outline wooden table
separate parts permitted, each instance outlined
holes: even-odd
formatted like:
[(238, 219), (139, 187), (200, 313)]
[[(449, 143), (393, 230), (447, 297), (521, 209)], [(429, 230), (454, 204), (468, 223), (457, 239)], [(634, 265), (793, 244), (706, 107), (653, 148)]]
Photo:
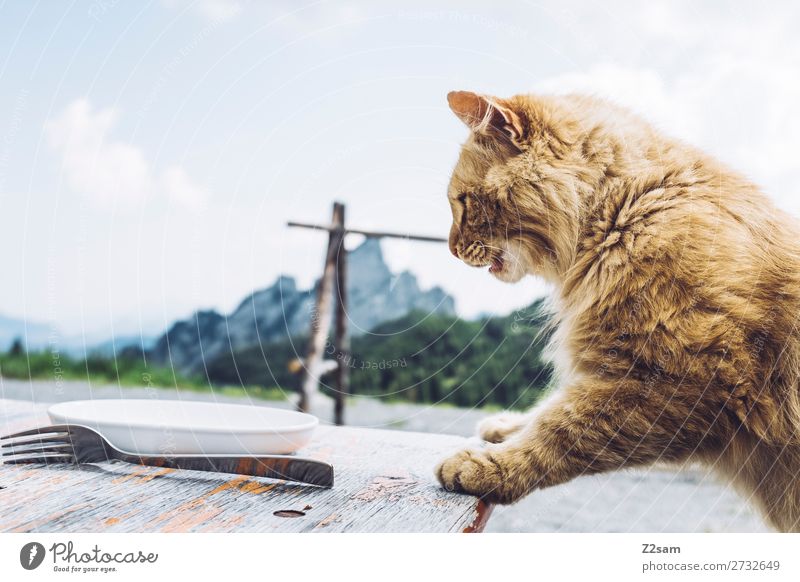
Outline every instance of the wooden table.
[[(336, 485), (329, 489), (251, 477), (153, 468), (114, 462), (83, 466), (61, 465), (0, 465), (0, 532), (442, 532), (475, 532), (483, 530), (492, 508), (473, 497), (445, 492), (436, 482), (432, 472), (437, 461), (466, 441), (462, 437), (394, 431), (326, 426), (318, 428), (312, 443), (301, 454), (334, 464)], [(0, 399), (0, 435), (48, 424), (45, 405), (21, 401)]]

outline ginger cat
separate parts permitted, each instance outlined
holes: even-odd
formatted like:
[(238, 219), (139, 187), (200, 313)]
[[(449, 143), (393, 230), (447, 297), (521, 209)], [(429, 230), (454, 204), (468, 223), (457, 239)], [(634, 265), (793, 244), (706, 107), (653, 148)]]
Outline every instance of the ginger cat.
[(800, 332), (800, 228), (749, 181), (705, 154), (663, 134), (629, 112), (598, 99), (581, 96), (552, 97), (524, 95), (503, 99), (463, 92), (448, 94), (450, 108), (470, 129), (447, 191), (454, 218), (449, 240), (451, 252), (470, 266), (485, 267), (500, 280), (513, 283), (526, 275), (544, 276), (556, 287), (552, 300), (556, 329), (550, 344), (558, 380), (554, 392), (527, 414), (504, 414), (485, 420), (478, 428), (486, 446), (459, 452), (443, 461), (435, 471), (444, 488), (475, 494), (491, 502), (512, 503), (535, 489), (561, 484), (581, 475), (664, 462), (700, 461), (735, 484), (777, 530), (800, 531)]

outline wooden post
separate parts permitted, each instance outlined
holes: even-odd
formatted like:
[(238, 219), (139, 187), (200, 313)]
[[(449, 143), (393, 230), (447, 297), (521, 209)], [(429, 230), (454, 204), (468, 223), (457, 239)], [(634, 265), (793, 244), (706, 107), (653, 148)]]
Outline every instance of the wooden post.
[[(336, 386), (334, 416), (335, 425), (343, 425), (345, 400), (349, 391), (349, 378), (351, 358), (349, 336), (347, 330), (347, 320), (348, 316), (347, 309), (347, 251), (344, 245), (344, 237), (342, 237), (336, 258), (336, 316), (335, 339), (336, 355), (338, 362), (336, 374)], [(344, 224), (345, 209), (342, 205), (342, 223)]]
[(305, 362), (301, 372), (299, 410), (307, 412), (312, 398), (317, 393), (320, 374), (331, 325), (331, 294), (334, 278), (336, 282), (336, 321), (334, 349), (327, 352), (336, 354), (337, 360), (335, 406), (335, 424), (344, 424), (344, 408), (346, 396), (349, 392), (349, 384), (351, 360), (349, 335), (347, 329), (347, 252), (344, 246), (345, 234), (362, 234), (368, 238), (399, 238), (427, 242), (447, 242), (446, 238), (392, 232), (345, 229), (344, 223), (345, 209), (343, 204), (336, 202), (333, 207), (332, 223), (328, 225), (289, 221), (288, 226), (329, 232), (329, 239), (323, 275), (319, 282), (315, 310), (312, 314), (311, 329)]
[(298, 403), (298, 410), (308, 413), (310, 406), (310, 401), (318, 391), (319, 376), (323, 356), (329, 335), (331, 323), (331, 293), (336, 270), (336, 261), (344, 236), (344, 205), (336, 201), (333, 206), (332, 221), (323, 273), (317, 291), (315, 310), (311, 318), (311, 329), (306, 358), (300, 385), (300, 397)]

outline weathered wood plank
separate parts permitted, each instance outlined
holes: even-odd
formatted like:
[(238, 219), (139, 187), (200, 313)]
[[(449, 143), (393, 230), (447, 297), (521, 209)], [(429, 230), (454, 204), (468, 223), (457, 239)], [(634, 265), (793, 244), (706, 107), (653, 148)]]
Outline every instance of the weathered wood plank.
[[(336, 386), (333, 423), (340, 426), (345, 424), (344, 417), (344, 411), (346, 400), (346, 396), (349, 392), (349, 385), (351, 358), (350, 351), (350, 340), (348, 332), (348, 291), (347, 258), (348, 252), (344, 246), (344, 238), (342, 236), (336, 258), (336, 286), (335, 291), (336, 315), (335, 338), (334, 343), (338, 364), (336, 372)], [(345, 209), (342, 205), (342, 222), (344, 225), (345, 215)]]
[[(8, 532), (330, 532), (441, 532), (481, 531), (491, 509), (472, 497), (448, 493), (440, 488), (431, 474), (436, 461), (452, 449), (464, 445), (463, 437), (328, 426), (319, 428), (311, 445), (302, 451), (303, 455), (331, 462), (336, 469), (336, 483), (332, 490), (256, 478), (207, 473), (175, 471), (113, 462), (79, 467), (56, 465), (45, 467), (2, 465), (0, 471), (0, 530)], [(45, 406), (20, 401), (0, 400), (0, 430), (5, 433), (46, 423)]]
[(311, 328), (307, 352), (302, 371), (300, 385), (300, 398), (298, 404), (298, 409), (307, 413), (310, 409), (310, 405), (318, 391), (323, 357), (326, 341), (328, 340), (331, 323), (330, 313), (337, 258), (338, 252), (344, 252), (343, 244), (344, 236), (344, 205), (335, 201), (333, 208), (332, 225), (334, 229), (330, 231), (328, 246), (322, 275), (319, 281), (315, 306), (315, 312), (311, 314)]

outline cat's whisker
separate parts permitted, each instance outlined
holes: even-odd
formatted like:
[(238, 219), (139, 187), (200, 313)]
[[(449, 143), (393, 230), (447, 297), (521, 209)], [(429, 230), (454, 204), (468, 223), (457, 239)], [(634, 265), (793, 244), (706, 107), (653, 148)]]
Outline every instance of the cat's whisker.
[(483, 246), (484, 248), (494, 250), (502, 251), (505, 250), (501, 247), (495, 245), (487, 244), (489, 243), (484, 243)]

